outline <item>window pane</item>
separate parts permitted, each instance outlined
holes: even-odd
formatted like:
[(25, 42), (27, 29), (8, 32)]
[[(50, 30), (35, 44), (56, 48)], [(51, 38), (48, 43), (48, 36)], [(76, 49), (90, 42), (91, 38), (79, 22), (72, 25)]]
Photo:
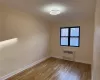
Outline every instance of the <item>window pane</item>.
[(71, 32), (70, 36), (79, 36), (79, 28), (71, 28)]
[(61, 37), (61, 45), (68, 45), (68, 38), (66, 37)]
[(64, 28), (62, 29), (61, 30), (61, 36), (68, 36), (68, 28)]
[(70, 38), (70, 46), (79, 46), (79, 38)]

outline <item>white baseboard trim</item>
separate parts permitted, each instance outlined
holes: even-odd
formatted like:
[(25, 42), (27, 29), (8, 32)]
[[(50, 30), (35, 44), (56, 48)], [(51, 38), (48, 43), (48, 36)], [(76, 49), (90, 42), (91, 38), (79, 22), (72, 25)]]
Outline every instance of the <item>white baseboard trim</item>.
[(62, 59), (62, 57), (56, 56), (50, 56), (54, 58)]
[(79, 60), (75, 60), (75, 62), (83, 63), (86, 64), (90, 64), (91, 66), (92, 63), (87, 61)]
[[(91, 64), (91, 62), (84, 61), (80, 60), (75, 60), (75, 62), (78, 62), (87, 64)], [(52, 57), (60, 59), (64, 59), (62, 57), (58, 56), (50, 56)]]
[(51, 57), (46, 57), (44, 58), (32, 63), (32, 64), (26, 66), (17, 70), (6, 75), (0, 78), (0, 80), (5, 80), (21, 72), (27, 69), (32, 67), (41, 62), (42, 62), (47, 59)]

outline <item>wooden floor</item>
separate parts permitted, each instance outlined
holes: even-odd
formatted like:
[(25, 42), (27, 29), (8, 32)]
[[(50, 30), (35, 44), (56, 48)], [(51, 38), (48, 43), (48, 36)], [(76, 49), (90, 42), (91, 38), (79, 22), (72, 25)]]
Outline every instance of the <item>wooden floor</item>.
[(45, 61), (31, 68), (24, 71), (23, 72), (16, 75), (6, 80), (92, 80), (90, 79), (91, 77), (91, 66), (87, 64), (78, 63), (69, 61), (62, 60), (53, 58), (50, 58)]

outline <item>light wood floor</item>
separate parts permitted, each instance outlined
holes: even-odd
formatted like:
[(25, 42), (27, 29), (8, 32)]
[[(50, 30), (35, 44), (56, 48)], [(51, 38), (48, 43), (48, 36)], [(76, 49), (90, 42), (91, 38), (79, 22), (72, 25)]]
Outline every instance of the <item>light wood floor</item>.
[(92, 80), (90, 79), (91, 77), (91, 66), (87, 64), (78, 63), (69, 61), (62, 60), (53, 58), (50, 58), (45, 61), (31, 68), (24, 71), (23, 72), (16, 75), (6, 80)]

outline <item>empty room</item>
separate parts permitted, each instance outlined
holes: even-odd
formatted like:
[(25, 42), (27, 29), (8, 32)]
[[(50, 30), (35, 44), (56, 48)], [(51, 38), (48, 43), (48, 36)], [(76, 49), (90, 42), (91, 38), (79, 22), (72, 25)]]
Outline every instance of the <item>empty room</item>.
[(100, 80), (100, 27), (100, 0), (0, 0), (0, 80)]

